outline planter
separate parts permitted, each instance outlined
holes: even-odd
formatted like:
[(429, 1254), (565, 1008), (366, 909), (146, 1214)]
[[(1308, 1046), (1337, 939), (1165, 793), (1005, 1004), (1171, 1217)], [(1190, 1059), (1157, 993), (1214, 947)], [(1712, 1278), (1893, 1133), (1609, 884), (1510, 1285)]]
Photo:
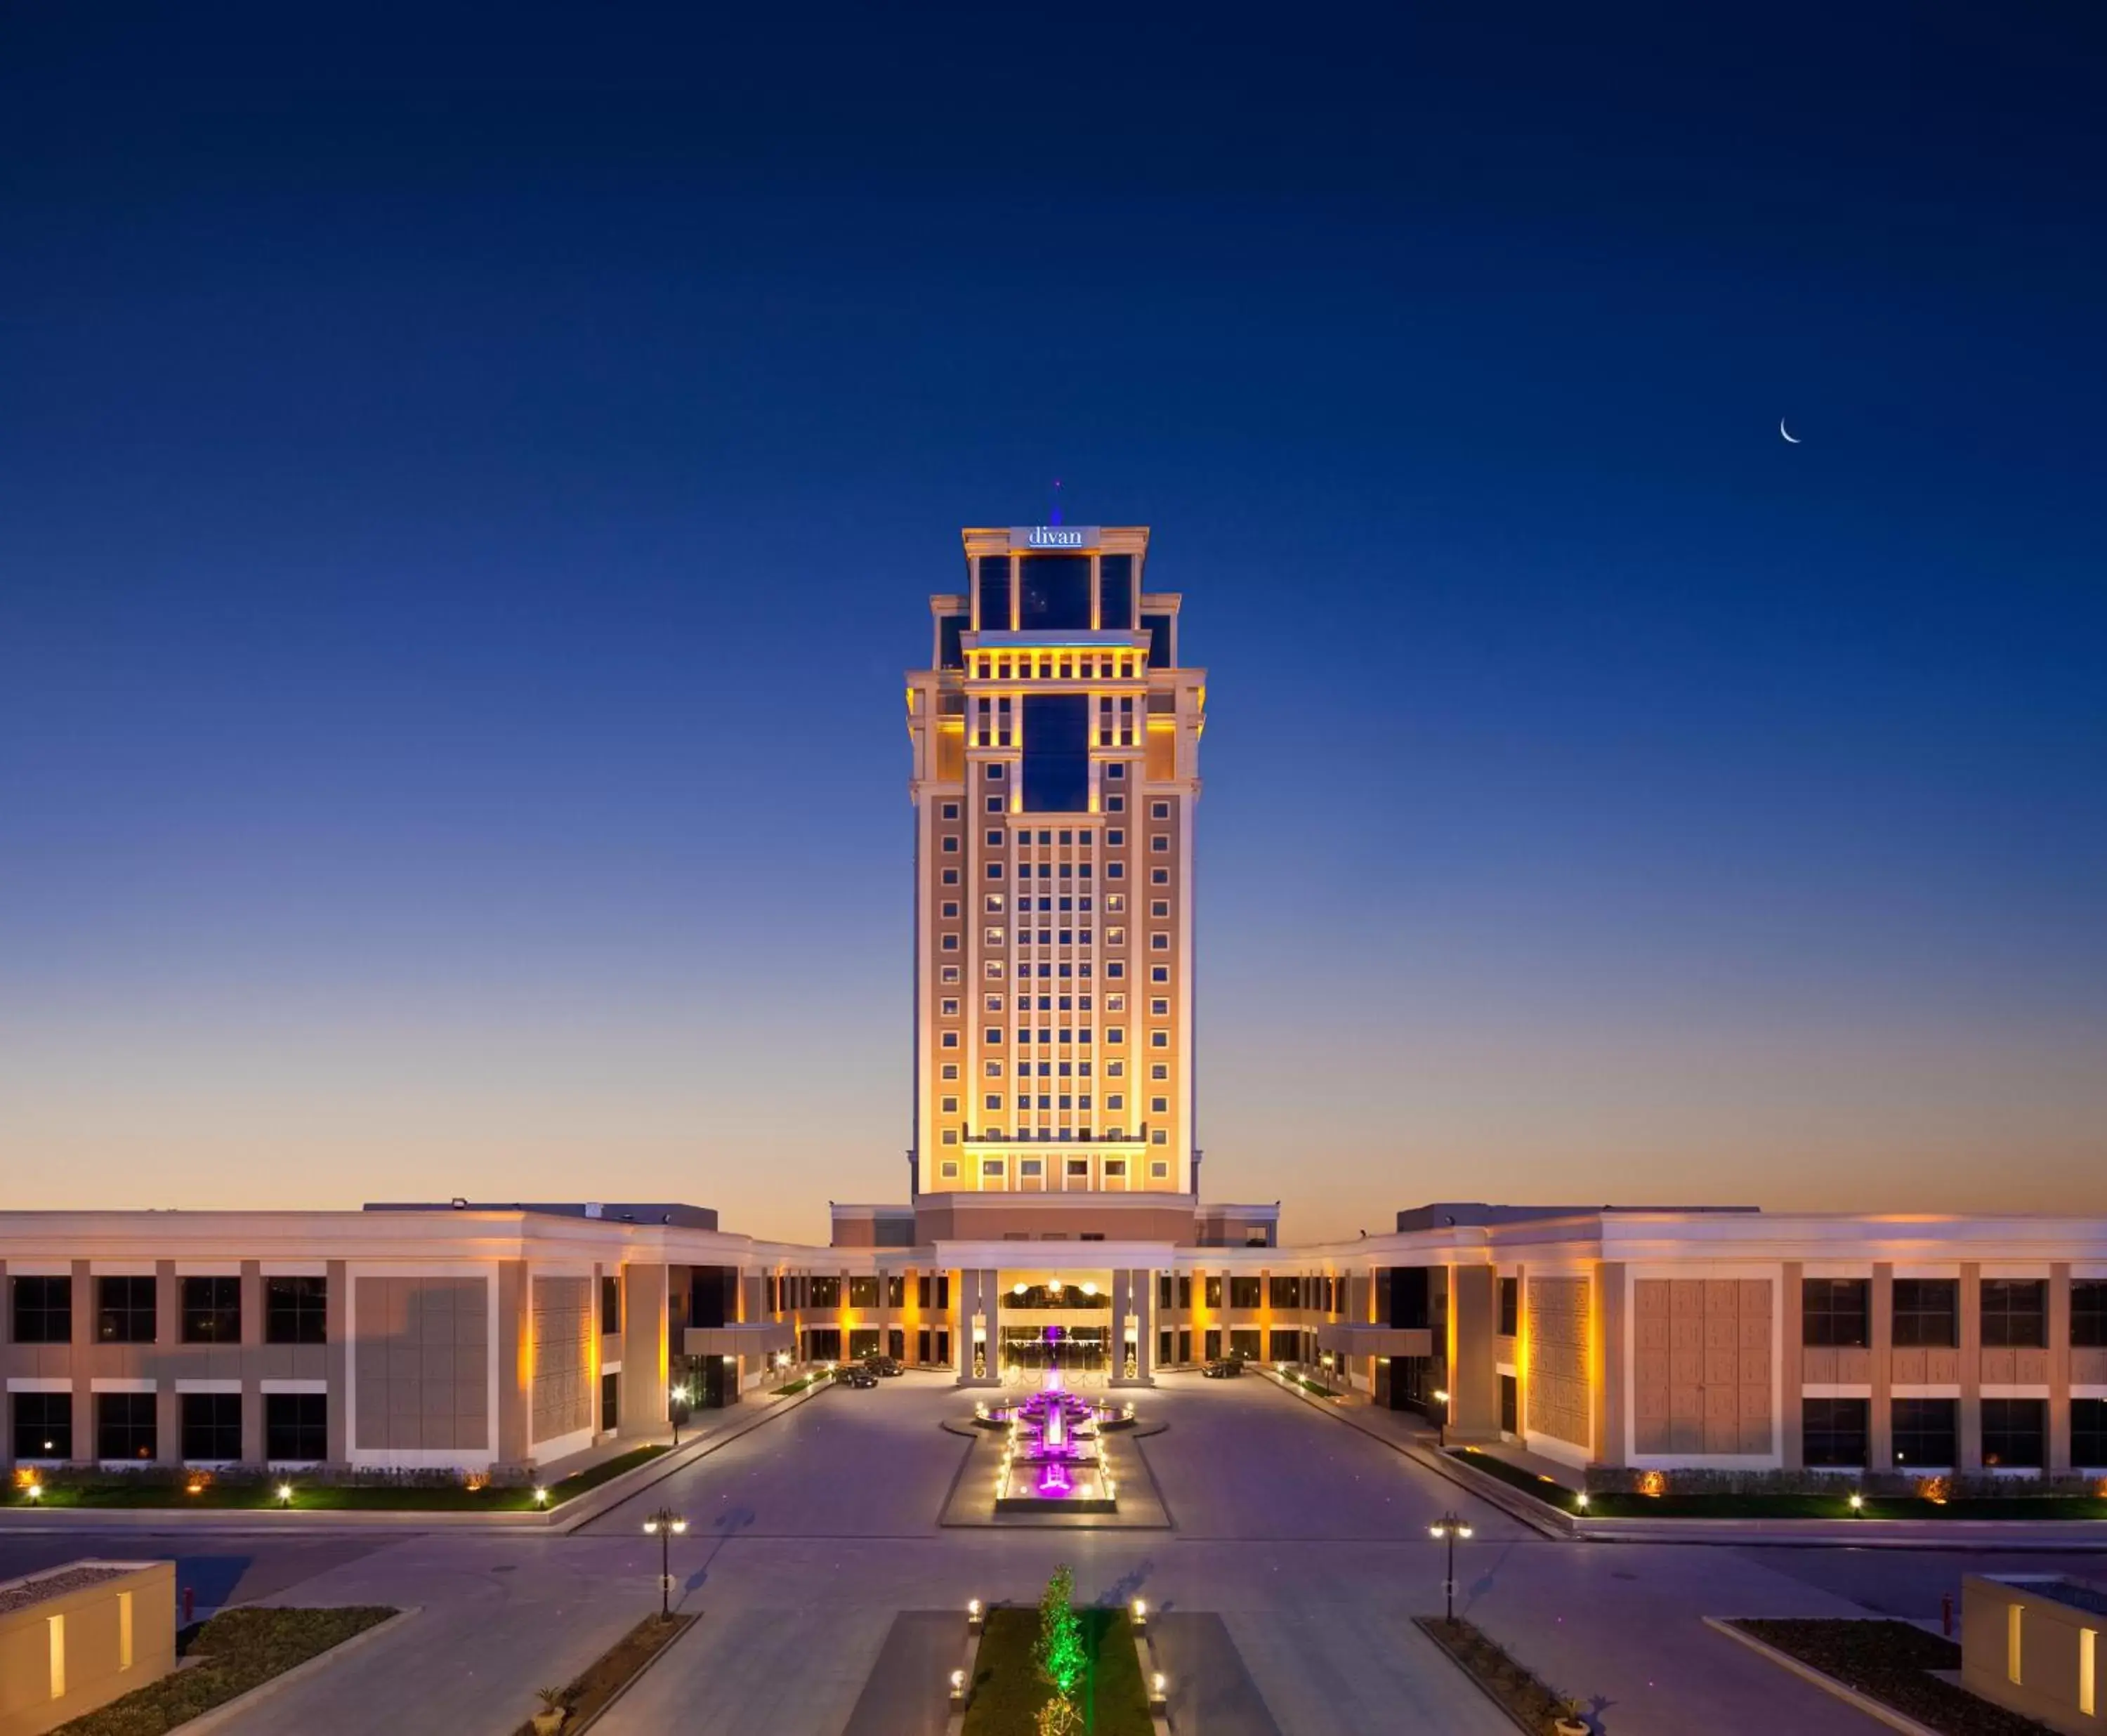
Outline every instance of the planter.
[(1556, 1720), (1554, 1726), (1555, 1736), (1593, 1736), (1589, 1726), (1581, 1720), (1561, 1718)]
[(567, 1715), (563, 1708), (556, 1708), (537, 1713), (532, 1716), (532, 1723), (537, 1736), (554, 1736), (560, 1729)]

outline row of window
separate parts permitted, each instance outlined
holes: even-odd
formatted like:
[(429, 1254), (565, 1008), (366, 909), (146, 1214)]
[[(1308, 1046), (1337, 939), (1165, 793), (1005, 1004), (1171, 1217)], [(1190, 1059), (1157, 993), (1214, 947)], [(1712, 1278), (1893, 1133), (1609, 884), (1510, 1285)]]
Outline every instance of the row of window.
[[(1898, 1397), (1891, 1400), (1891, 1468), (1899, 1469), (1950, 1470), (1959, 1463), (1959, 1401), (1952, 1397)], [(1869, 1469), (1871, 1401), (1865, 1397), (1804, 1398), (1802, 1446), (1804, 1464), (1813, 1468)], [(2048, 1434), (2048, 1401), (2043, 1398), (1985, 1398), (1981, 1401), (1981, 1461), (1986, 1469), (2045, 1469)], [(2079, 1398), (2070, 1400), (2071, 1464), (2081, 1468), (2107, 1467), (2107, 1399)]]
[(1101, 654), (1049, 652), (1035, 654), (1006, 650), (971, 653), (965, 660), (968, 678), (979, 680), (1133, 680), (1143, 679), (1146, 672), (1146, 660), (1140, 653), (1127, 652)]
[[(101, 1343), (152, 1343), (159, 1340), (159, 1281), (152, 1276), (105, 1276), (93, 1277), (95, 1337)], [(269, 1276), (263, 1280), (263, 1342), (270, 1343), (320, 1343), (326, 1342), (326, 1280), (321, 1276)], [(238, 1276), (183, 1276), (177, 1281), (180, 1343), (237, 1344), (242, 1341), (241, 1284)], [(74, 1281), (70, 1276), (17, 1276), (10, 1280), (12, 1343), (25, 1344), (70, 1343), (73, 1330)]]
[[(1151, 886), (1168, 887), (1171, 883), (1171, 870), (1166, 866), (1152, 867), (1149, 877)], [(941, 869), (940, 882), (942, 886), (955, 887), (960, 884), (959, 871), (956, 866), (946, 865)], [(1004, 865), (998, 861), (986, 864), (986, 879), (1000, 881), (1004, 878)], [(1106, 878), (1116, 880), (1125, 878), (1125, 864), (1116, 859), (1106, 864)], [(1091, 864), (1084, 862), (1074, 878), (1089, 880)], [(1032, 877), (1026, 872), (1031, 864), (1020, 864), (1019, 881)], [(1060, 864), (1059, 879), (1070, 880), (1067, 864)], [(1038, 878), (1052, 878), (1055, 877), (1042, 873)], [(1041, 869), (1053, 865), (1040, 864)], [(1107, 894), (1108, 899), (1117, 895)]]
[[(1089, 847), (1099, 837), (1098, 830), (1085, 826), (1058, 828), (1014, 828), (1013, 841), (1018, 848)], [(939, 804), (939, 817), (942, 821), (955, 823), (961, 819), (962, 803), (947, 799)], [(1153, 801), (1150, 805), (1150, 819), (1161, 823), (1172, 819), (1172, 804), (1166, 801)], [(1124, 844), (1124, 832), (1116, 828), (1104, 832), (1103, 841), (1109, 847), (1119, 847)], [(1001, 812), (1007, 796), (997, 793), (985, 797), (988, 813)], [(990, 847), (1002, 848), (1006, 840), (1005, 830), (991, 830), (986, 839)], [(987, 782), (1002, 782), (1002, 767), (992, 765), (986, 769)], [(1124, 768), (1116, 763), (1107, 767), (1107, 776), (1116, 781), (1124, 776)], [(1168, 836), (1155, 840), (1153, 844), (1168, 849)], [(949, 848), (956, 850), (955, 841)]]
[[(1092, 1061), (1086, 1059), (1057, 1061), (1040, 1060), (1036, 1062), (1037, 1077), (1071, 1077), (1087, 1079), (1092, 1076)], [(1125, 1062), (1116, 1057), (1104, 1061), (1105, 1077), (1113, 1079), (1124, 1078)], [(985, 1077), (999, 1079), (1004, 1076), (1004, 1062), (997, 1058), (983, 1061)], [(1164, 1082), (1169, 1078), (1169, 1063), (1156, 1062), (1150, 1064), (1149, 1074), (1152, 1081)], [(958, 1062), (943, 1062), (939, 1071), (942, 1081), (955, 1082), (959, 1078)], [(1016, 1062), (1013, 1074), (1020, 1079), (1034, 1077), (1032, 1061)]]
[[(768, 1304), (770, 1313), (839, 1308), (845, 1281), (839, 1275), (793, 1274), (770, 1275), (767, 1281)], [(849, 1305), (853, 1308), (877, 1308), (882, 1284), (887, 1308), (905, 1307), (908, 1274), (894, 1274), (851, 1276), (846, 1280)], [(950, 1303), (950, 1274), (923, 1272), (916, 1276), (917, 1305), (922, 1308), (948, 1309)]]
[[(1036, 1042), (1040, 1044), (1089, 1045), (1094, 1042), (1093, 1027), (1036, 1027)], [(984, 1026), (983, 1046), (997, 1048), (1005, 1043), (1007, 1026)], [(1148, 1034), (1148, 1047), (1158, 1049), (1171, 1047), (1170, 1030), (1166, 1027), (1151, 1029)], [(1107, 1045), (1124, 1045), (1127, 1034), (1124, 1026), (1109, 1026), (1104, 1029), (1103, 1039)], [(960, 1047), (959, 1031), (947, 1029), (940, 1034), (939, 1048), (954, 1050)], [(1021, 1027), (1016, 1033), (1016, 1042), (1022, 1045), (1035, 1042), (1034, 1029)]]
[[(1045, 1160), (1036, 1157), (1021, 1157), (1014, 1160), (1018, 1179), (1045, 1180)], [(1010, 1159), (986, 1157), (980, 1161), (982, 1180), (1007, 1179)], [(1099, 1159), (1105, 1179), (1124, 1180), (1128, 1177), (1128, 1160), (1122, 1158)], [(1092, 1160), (1083, 1158), (1067, 1160), (1065, 1174), (1069, 1180), (1088, 1180)], [(958, 1160), (946, 1159), (939, 1163), (940, 1180), (954, 1181), (960, 1179), (960, 1164)], [(1170, 1177), (1169, 1160), (1151, 1160), (1148, 1169), (1150, 1180), (1165, 1180)], [(1068, 1129), (1041, 1131), (1037, 1137), (1065, 1142), (1071, 1137)], [(1011, 1137), (1022, 1143), (1035, 1137), (1029, 1129), (1019, 1129)], [(1085, 1128), (1074, 1134), (1077, 1141), (1088, 1141), (1092, 1136)], [(989, 1130), (984, 1137), (995, 1140), (1005, 1137), (999, 1130)], [(1107, 1130), (1103, 1137), (1113, 1140), (1123, 1137), (1117, 1130)], [(1155, 1143), (1168, 1142), (1161, 1129), (1154, 1133)], [(950, 1145), (957, 1142), (948, 1130), (944, 1142)]]
[[(178, 1393), (180, 1457), (191, 1464), (238, 1463), (243, 1461), (244, 1398), (242, 1393)], [(159, 1406), (156, 1393), (98, 1393), (93, 1395), (94, 1457), (102, 1460), (156, 1461), (159, 1456)], [(264, 1456), (272, 1463), (317, 1463), (328, 1456), (328, 1400), (326, 1393), (263, 1393)], [(15, 1393), (11, 1396), (12, 1447), (17, 1461), (69, 1460), (74, 1458), (74, 1397), (69, 1393)]]
[[(1818, 1278), (1803, 1281), (1803, 1343), (1812, 1348), (1858, 1348), (1871, 1346), (1871, 1281), (1861, 1278)], [(2047, 1348), (2048, 1336), (2048, 1285), (2046, 1280), (1986, 1279), (1980, 1281), (1979, 1316), (1981, 1344), (1985, 1348)], [(1957, 1278), (1893, 1280), (1893, 1344), (1898, 1348), (1958, 1348), (1961, 1309)], [(2107, 1347), (2107, 1281), (2074, 1281), (2071, 1285), (2070, 1343), (2078, 1347)]]

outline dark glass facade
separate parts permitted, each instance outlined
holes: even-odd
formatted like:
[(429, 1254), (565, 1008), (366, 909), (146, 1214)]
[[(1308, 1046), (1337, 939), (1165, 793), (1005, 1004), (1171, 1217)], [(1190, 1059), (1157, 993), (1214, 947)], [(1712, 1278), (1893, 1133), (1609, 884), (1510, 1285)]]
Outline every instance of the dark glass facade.
[(321, 1343), (326, 1342), (326, 1278), (311, 1275), (272, 1276), (265, 1280), (265, 1339), (271, 1343)]
[(1921, 1280), (1896, 1279), (1893, 1289), (1893, 1343), (1901, 1348), (1954, 1348), (1958, 1346), (1959, 1303), (1957, 1280)]
[(1915, 1397), (1893, 1399), (1891, 1414), (1894, 1465), (1899, 1469), (1950, 1469), (1957, 1465), (1957, 1400), (1951, 1397)]
[(1011, 627), (1009, 585), (1011, 565), (1008, 556), (985, 556), (979, 558), (977, 572), (979, 631), (986, 632), (1008, 631)]
[(968, 617), (956, 615), (940, 617), (938, 668), (956, 671), (963, 667), (961, 635), (967, 625)]
[(240, 1339), (240, 1279), (233, 1276), (186, 1276), (181, 1279), (182, 1339), (183, 1343), (236, 1344)]
[(1869, 1281), (1859, 1279), (1806, 1279), (1803, 1285), (1803, 1344), (1808, 1347), (1856, 1348), (1869, 1346)]
[(1091, 627), (1091, 559), (1086, 555), (1046, 555), (1022, 558), (1018, 568), (1018, 623), (1021, 629), (1029, 631), (1088, 631)]
[(1023, 700), (1022, 793), (1025, 809), (1034, 813), (1086, 812), (1089, 791), (1089, 698), (1081, 694), (1030, 696)]
[(1099, 575), (1100, 603), (1100, 626), (1105, 630), (1130, 630), (1134, 626), (1134, 601), (1132, 555), (1107, 554), (1100, 557)]
[(13, 1456), (16, 1460), (65, 1460), (73, 1457), (72, 1395), (69, 1393), (17, 1393), (7, 1395), (12, 1410), (11, 1427)]
[(1803, 1399), (1803, 1451), (1804, 1465), (1810, 1468), (1866, 1468), (1868, 1460), (1870, 1401), (1862, 1397), (1807, 1397)]
[(2013, 1468), (2040, 1469), (2046, 1464), (2046, 1400), (2037, 1398), (1984, 1398), (1982, 1402), (1982, 1460), (1986, 1469)]
[(240, 1393), (181, 1393), (181, 1455), (188, 1462), (238, 1462), (242, 1456), (242, 1398)]
[(97, 1458), (105, 1460), (150, 1461), (157, 1456), (156, 1396), (154, 1393), (103, 1393), (94, 1395)]
[(152, 1343), (156, 1338), (156, 1280), (149, 1275), (97, 1277), (97, 1335), (100, 1341), (106, 1343)]
[(1150, 635), (1148, 653), (1148, 665), (1152, 669), (1173, 667), (1171, 639), (1171, 616), (1152, 614), (1142, 617), (1142, 625)]
[(1981, 1283), (1981, 1343), (1984, 1348), (2044, 1348), (2046, 1344), (2046, 1284), (2042, 1280), (1984, 1280)]
[(71, 1339), (72, 1278), (64, 1276), (20, 1276), (10, 1280), (12, 1308), (12, 1342), (18, 1343), (67, 1343)]
[(266, 1456), (271, 1461), (321, 1461), (327, 1457), (327, 1395), (324, 1393), (273, 1393), (264, 1394)]

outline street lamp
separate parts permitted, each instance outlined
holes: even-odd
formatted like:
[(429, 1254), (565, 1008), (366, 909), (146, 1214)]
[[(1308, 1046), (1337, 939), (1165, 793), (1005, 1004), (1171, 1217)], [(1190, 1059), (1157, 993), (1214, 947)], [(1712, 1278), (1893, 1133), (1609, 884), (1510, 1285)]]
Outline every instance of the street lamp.
[(1456, 1541), (1459, 1537), (1467, 1540), (1472, 1534), (1471, 1528), (1451, 1509), (1430, 1527), (1431, 1535), (1437, 1539), (1445, 1540), (1447, 1547), (1447, 1563), (1444, 1583), (1444, 1596), (1447, 1622), (1453, 1624), (1453, 1594), (1455, 1581), (1454, 1555)]
[(669, 1392), (669, 1415), (672, 1429), (672, 1446), (676, 1448), (679, 1444), (679, 1427), (686, 1411), (689, 1397), (689, 1388), (685, 1385), (673, 1387)]
[(647, 1535), (658, 1535), (662, 1543), (662, 1621), (668, 1619), (671, 1580), (669, 1553), (671, 1535), (685, 1533), (688, 1525), (685, 1518), (663, 1506), (646, 1518), (643, 1528)]
[(1431, 1396), (1442, 1407), (1437, 1420), (1439, 1447), (1445, 1451), (1445, 1429), (1449, 1415), (1450, 1396), (1447, 1390), (1438, 1388)]

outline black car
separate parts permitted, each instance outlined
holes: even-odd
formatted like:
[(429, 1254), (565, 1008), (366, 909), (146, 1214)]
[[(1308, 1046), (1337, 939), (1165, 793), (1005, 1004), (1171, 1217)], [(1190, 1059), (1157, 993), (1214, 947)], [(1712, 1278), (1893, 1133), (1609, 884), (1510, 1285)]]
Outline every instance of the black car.
[(865, 1362), (858, 1362), (847, 1365), (838, 1370), (836, 1379), (856, 1388), (875, 1388), (878, 1383), (878, 1375)]
[(1241, 1375), (1244, 1358), (1237, 1357), (1212, 1358), (1205, 1364), (1202, 1370), (1203, 1376), (1208, 1378), (1228, 1378)]
[(863, 1365), (878, 1376), (885, 1378), (896, 1377), (904, 1374), (904, 1365), (897, 1359), (888, 1355), (874, 1354), (862, 1359)]

